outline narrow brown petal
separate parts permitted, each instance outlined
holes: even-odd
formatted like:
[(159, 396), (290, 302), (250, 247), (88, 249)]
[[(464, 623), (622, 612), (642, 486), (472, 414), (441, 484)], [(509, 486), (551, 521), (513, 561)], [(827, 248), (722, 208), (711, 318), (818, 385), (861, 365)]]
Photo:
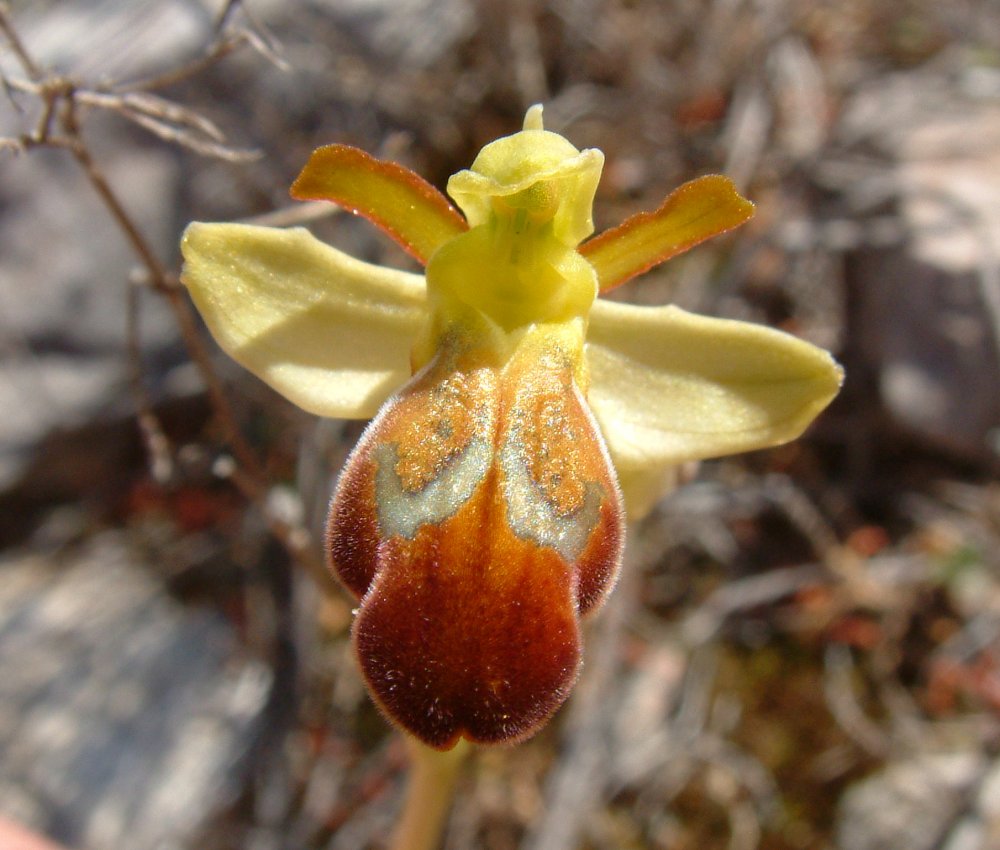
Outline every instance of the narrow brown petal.
[(396, 163), (379, 160), (359, 149), (344, 145), (330, 145), (316, 149), (292, 186), (290, 195), (299, 200), (328, 200), (370, 220), (424, 265), (440, 245), (468, 229), (465, 220), (442, 193), (414, 172)]
[(626, 282), (632, 278), (714, 236), (727, 232), (751, 218), (754, 212), (753, 204), (741, 196), (730, 179), (720, 175), (708, 175), (685, 183), (669, 195), (657, 210), (634, 214), (619, 225), (604, 232), (582, 244), (579, 250), (597, 271), (601, 293), (606, 292)]

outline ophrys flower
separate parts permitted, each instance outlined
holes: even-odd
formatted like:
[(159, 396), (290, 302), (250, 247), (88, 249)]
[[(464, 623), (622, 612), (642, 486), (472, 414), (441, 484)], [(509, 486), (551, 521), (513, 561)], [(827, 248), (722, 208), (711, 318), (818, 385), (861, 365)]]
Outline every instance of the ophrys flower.
[(707, 176), (679, 188), (654, 213), (640, 214), (591, 241), (591, 208), (604, 157), (543, 129), (540, 106), (530, 109), (523, 130), (486, 146), (469, 169), (452, 176), (447, 189), (466, 217), (414, 173), (342, 145), (318, 149), (292, 188), (299, 199), (326, 198), (369, 217), (426, 265), (426, 278), (359, 262), (313, 238), (308, 232), (225, 224), (192, 224), (184, 236), (185, 284), (222, 348), (288, 398), (319, 416), (374, 418), (343, 469), (332, 504), (327, 540), (333, 569), (361, 603), (352, 631), (363, 671), (374, 697), (390, 718), (433, 747), (449, 748), (462, 736), (481, 742), (513, 741), (534, 732), (566, 698), (581, 665), (580, 617), (598, 606), (614, 582), (622, 559), (625, 511), (640, 516), (662, 493), (668, 470), (685, 461), (773, 445), (796, 437), (837, 392), (842, 373), (827, 353), (789, 335), (745, 323), (693, 316), (673, 307), (636, 307), (597, 300), (596, 296), (667, 258), (749, 219), (753, 209), (725, 177)]

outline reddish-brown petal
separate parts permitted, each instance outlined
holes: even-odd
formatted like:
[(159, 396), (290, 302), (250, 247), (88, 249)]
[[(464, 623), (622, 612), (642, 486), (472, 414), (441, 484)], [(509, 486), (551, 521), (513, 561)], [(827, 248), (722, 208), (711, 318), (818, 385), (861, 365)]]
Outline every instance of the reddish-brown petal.
[(685, 183), (669, 195), (657, 210), (634, 214), (619, 225), (604, 232), (582, 244), (579, 251), (596, 269), (601, 293), (613, 289), (658, 264), (686, 251), (705, 240), (733, 229), (751, 218), (754, 212), (753, 204), (741, 196), (732, 181), (722, 175), (708, 175)]
[(441, 192), (414, 172), (396, 163), (379, 160), (359, 149), (344, 145), (330, 145), (316, 149), (291, 187), (291, 196), (299, 200), (329, 200), (370, 220), (424, 265), (440, 245), (468, 229), (466, 221)]

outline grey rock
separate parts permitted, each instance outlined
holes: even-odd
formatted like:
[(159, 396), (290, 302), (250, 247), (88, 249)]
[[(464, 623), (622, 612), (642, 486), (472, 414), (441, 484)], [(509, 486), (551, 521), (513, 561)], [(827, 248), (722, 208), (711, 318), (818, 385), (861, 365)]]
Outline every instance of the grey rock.
[[(900, 847), (909, 850), (931, 850), (940, 846), (943, 839), (950, 833), (965, 810), (970, 793), (980, 779), (985, 766), (984, 756), (975, 752), (956, 752), (943, 754), (924, 754), (893, 764), (870, 778), (854, 784), (843, 796), (837, 816), (836, 845), (841, 850), (893, 850)], [(975, 850), (988, 850), (980, 844)]]
[[(3, 163), (4, 180), (0, 185), (0, 411), (0, 490), (14, 486), (28, 467), (38, 444), (54, 430), (75, 428), (84, 423), (126, 417), (134, 407), (128, 383), (130, 365), (126, 353), (126, 292), (137, 258), (78, 168), (61, 152), (38, 152)], [(168, 258), (174, 253), (173, 206), (179, 174), (173, 157), (163, 149), (122, 148), (106, 158), (106, 175), (155, 249)], [(169, 372), (184, 360), (176, 327), (165, 302), (153, 293), (143, 292), (140, 299), (140, 342), (147, 379), (154, 393), (168, 381)]]
[[(126, 296), (131, 272), (139, 267), (138, 256), (82, 171), (66, 150), (35, 150), (19, 156), (3, 156), (0, 186), (0, 411), (0, 492), (33, 487), (26, 477), (50, 479), (61, 496), (73, 490), (69, 468), (58, 483), (59, 469), (45, 462), (46, 440), (97, 422), (117, 426), (134, 413), (135, 401), (130, 391), (126, 335)], [(116, 0), (92, 0), (70, 4), (47, 2), (13, 4), (10, 15), (24, 44), (41, 67), (68, 74), (87, 87), (148, 76), (197, 54), (211, 38), (215, 11), (203, 4), (155, 0), (124, 4)], [(96, 161), (135, 224), (159, 258), (170, 267), (177, 254), (177, 199), (181, 173), (176, 153), (116, 115), (83, 108), (82, 127)], [(161, 298), (147, 291), (140, 293), (140, 347), (145, 381), (155, 401), (172, 396), (170, 375), (186, 361), (173, 316)], [(15, 135), (35, 129), (39, 100), (21, 91), (0, 98), (0, 135)], [(25, 77), (10, 51), (2, 51), (0, 70), (14, 77)], [(77, 489), (94, 484), (89, 480), (76, 482)]]
[(907, 249), (879, 248), (855, 252), (850, 266), (858, 303), (856, 340), (868, 364), (875, 368), (882, 403), (897, 423), (934, 444), (972, 457), (997, 452), (996, 438), (1000, 430), (1000, 384), (997, 347), (988, 314), (984, 311), (978, 277), (970, 273), (955, 273), (921, 260)]
[[(0, 326), (10, 348), (19, 343), (43, 350), (119, 352), (124, 342), (125, 294), (130, 270), (138, 266), (138, 258), (74, 161), (62, 152), (41, 152), (4, 162), (2, 195), (5, 212), (0, 218), (0, 254), (3, 272), (0, 278)], [(174, 255), (176, 232), (172, 215), (179, 172), (169, 152), (156, 148), (121, 147), (102, 158), (102, 169), (146, 239), (164, 256)], [(156, 299), (150, 299), (142, 319), (142, 338), (147, 347), (158, 347), (173, 340), (175, 331), (169, 314)], [(95, 131), (121, 135), (122, 128), (114, 118), (114, 125), (95, 121)]]
[(857, 343), (875, 372), (884, 407), (897, 423), (935, 443), (970, 456), (995, 456), (1000, 450), (1000, 100), (972, 96), (962, 85), (962, 79), (935, 70), (901, 73), (880, 78), (860, 90), (846, 108), (839, 139), (856, 155), (869, 156), (869, 170), (853, 170), (853, 180), (843, 188), (848, 206), (858, 210), (893, 203), (906, 238), (897, 244), (864, 247), (853, 254), (848, 268), (857, 304)]
[(120, 535), (108, 533), (59, 558), (33, 553), (10, 555), (0, 561), (0, 793), (0, 812), (80, 850), (141, 850), (184, 845), (211, 814), (232, 797), (240, 783), (248, 749), (254, 741), (269, 690), (270, 674), (264, 666), (241, 655), (232, 628), (214, 613), (185, 608), (169, 597)]

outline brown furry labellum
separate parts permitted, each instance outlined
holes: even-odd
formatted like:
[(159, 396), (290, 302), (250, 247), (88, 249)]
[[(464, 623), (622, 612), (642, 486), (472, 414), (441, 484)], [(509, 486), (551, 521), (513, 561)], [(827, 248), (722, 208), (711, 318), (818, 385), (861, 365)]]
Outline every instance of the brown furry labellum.
[(331, 563), (344, 584), (362, 601), (352, 630), (363, 673), (379, 706), (394, 721), (432, 747), (450, 749), (461, 736), (480, 743), (514, 742), (535, 732), (565, 700), (577, 677), (581, 659), (580, 617), (602, 601), (618, 574), (624, 540), (623, 510), (617, 482), (602, 439), (568, 364), (525, 355), (498, 366), (473, 353), (444, 349), (383, 407), (349, 458), (335, 494), (327, 533)]

